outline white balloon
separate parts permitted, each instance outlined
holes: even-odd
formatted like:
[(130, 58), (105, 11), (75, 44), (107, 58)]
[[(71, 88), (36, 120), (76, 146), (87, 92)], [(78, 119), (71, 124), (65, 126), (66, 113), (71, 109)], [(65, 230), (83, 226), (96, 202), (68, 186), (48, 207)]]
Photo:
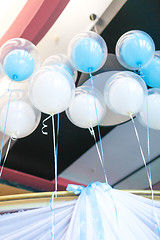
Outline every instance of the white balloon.
[(68, 72), (63, 69), (59, 68), (61, 67), (53, 66), (55, 67), (43, 67), (31, 78), (29, 88), (29, 92), (30, 98), (34, 106), (42, 112), (49, 114), (54, 114), (59, 113), (67, 109), (70, 103), (73, 89), (75, 88), (75, 86), (73, 78)]
[[(0, 129), (3, 133), (5, 125), (5, 121), (6, 123), (6, 127), (5, 134), (15, 138), (21, 138), (26, 136), (32, 132), (35, 128), (36, 116), (34, 111), (32, 107), (27, 103), (23, 101), (14, 101), (9, 104), (9, 110), (8, 108), (8, 104), (3, 107), (0, 112)], [(8, 110), (8, 116), (7, 113), (7, 108)], [(7, 117), (7, 123), (6, 120), (6, 115)]]
[(97, 118), (99, 123), (103, 118), (105, 114), (105, 103), (101, 94), (96, 88), (95, 91), (95, 98), (92, 94), (92, 87), (82, 86), (82, 87), (78, 87), (75, 91), (75, 95), (72, 99), (71, 103), (69, 107), (66, 111), (66, 113), (71, 122), (77, 126), (82, 128), (86, 128), (93, 127), (97, 125)]
[(11, 137), (16, 138), (21, 138), (30, 135), (37, 127), (40, 121), (41, 117), (41, 112), (36, 109), (31, 103), (29, 100), (28, 95), (25, 90), (19, 89), (13, 89), (15, 90), (8, 91), (3, 94), (0, 99), (0, 131), (4, 132), (5, 130), (5, 134)]
[(108, 81), (105, 86), (104, 91), (104, 95), (105, 101), (108, 107), (114, 112), (123, 115), (127, 116), (131, 114), (133, 115), (139, 112), (144, 102), (145, 98), (146, 86), (144, 82), (141, 78), (141, 77), (134, 73), (125, 71), (124, 72), (120, 72), (112, 76)]
[(147, 123), (150, 128), (157, 130), (160, 130), (160, 89), (153, 88), (148, 91), (148, 108), (147, 105), (147, 100), (146, 102), (143, 106), (137, 117), (140, 123), (141, 123), (146, 126), (147, 126)]

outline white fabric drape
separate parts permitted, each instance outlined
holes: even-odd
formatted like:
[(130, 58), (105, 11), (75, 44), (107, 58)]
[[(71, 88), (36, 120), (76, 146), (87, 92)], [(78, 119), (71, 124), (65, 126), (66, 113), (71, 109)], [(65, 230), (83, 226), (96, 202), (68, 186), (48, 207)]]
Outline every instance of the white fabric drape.
[(55, 239), (64, 239), (66, 231), (68, 227), (72, 214), (76, 200), (69, 202), (56, 204), (53, 208), (53, 214), (50, 207), (45, 207), (37, 209), (24, 211), (19, 212), (10, 214), (4, 214), (0, 216), (0, 239), (3, 240), (47, 240), (52, 239), (51, 236), (52, 218), (56, 219), (55, 220), (54, 233), (55, 231)]
[(102, 183), (93, 183), (86, 188), (83, 188), (78, 199), (70, 202), (56, 204), (53, 208), (53, 213), (49, 206), (33, 210), (29, 210), (10, 214), (4, 214), (0, 216), (0, 240), (48, 240), (52, 239), (51, 235), (52, 221), (54, 217), (54, 232), (55, 240), (136, 240), (158, 240), (160, 237), (158, 230), (158, 224), (157, 219), (160, 220), (160, 203), (154, 200), (154, 208), (152, 200), (148, 199), (125, 192), (113, 189), (108, 184)]

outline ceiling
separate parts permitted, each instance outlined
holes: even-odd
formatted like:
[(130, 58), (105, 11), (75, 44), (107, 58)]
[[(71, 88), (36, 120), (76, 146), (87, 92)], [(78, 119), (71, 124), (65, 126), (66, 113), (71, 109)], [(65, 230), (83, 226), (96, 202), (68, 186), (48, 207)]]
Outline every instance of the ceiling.
[[(136, 29), (145, 31), (153, 38), (157, 50), (160, 49), (160, 33), (159, 28), (160, 16), (159, 14), (160, 4), (159, 0), (130, 0), (126, 1), (117, 0), (111, 1), (103, 0), (98, 1), (94, 0), (84, 1), (72, 0), (63, 2), (63, 7), (58, 7), (61, 1), (52, 1), (52, 5), (57, 4), (55, 9), (58, 13), (55, 19), (51, 17), (51, 10), (48, 14), (48, 18), (39, 20), (41, 14), (33, 10), (29, 14), (37, 17), (34, 25), (34, 20), (25, 22), (18, 28), (13, 27), (11, 20), (16, 22), (15, 18), (26, 5), (34, 1), (22, 1), (20, 5), (16, 4), (19, 2), (14, 0), (16, 8), (13, 15), (9, 18), (13, 0), (8, 2), (8, 8), (4, 6), (7, 13), (0, 18), (0, 22), (6, 23), (0, 33), (0, 44), (6, 41), (8, 37), (25, 37), (36, 44), (42, 61), (48, 56), (59, 53), (67, 54), (67, 47), (70, 40), (74, 35), (82, 31), (95, 30), (95, 23), (97, 32), (98, 31), (107, 43), (109, 54), (105, 67), (98, 72), (122, 70), (116, 60), (114, 55), (116, 42), (122, 34), (130, 30)], [(127, 121), (126, 123), (117, 125), (111, 123), (101, 127), (102, 139), (105, 157), (105, 165), (110, 184), (118, 188), (132, 188), (143, 189), (148, 187), (148, 183), (133, 126), (132, 121)], [(58, 173), (61, 178), (67, 179), (76, 182), (87, 184), (95, 180), (104, 181), (103, 172), (100, 165), (93, 140), (88, 130), (79, 128), (73, 125), (66, 116), (64, 111), (60, 116), (59, 148), (58, 159)], [(48, 116), (42, 113), (42, 120), (37, 129), (30, 135), (15, 142), (9, 152), (5, 167), (11, 169), (47, 180), (52, 181), (54, 178), (54, 165), (51, 121), (47, 121), (48, 127), (48, 136), (43, 135), (41, 131), (42, 125), (42, 121)], [(154, 185), (160, 181), (159, 171), (160, 161), (160, 135), (159, 131), (155, 131), (151, 130), (150, 134), (151, 138), (150, 144), (151, 150), (151, 154), (152, 180)], [(147, 141), (146, 130), (136, 120), (136, 124), (145, 154), (147, 154)], [(76, 83), (79, 86), (88, 77), (80, 74)], [(98, 17), (92, 22), (89, 17), (93, 13)], [(42, 3), (46, 2), (41, 0), (37, 6), (42, 11)], [(23, 24), (27, 24), (25, 30), (20, 32)], [(42, 25), (42, 29), (36, 29), (37, 23)], [(21, 24), (20, 19), (16, 24)], [(46, 4), (44, 10), (48, 9)], [(32, 26), (35, 25), (34, 32)], [(4, 3), (0, 3), (2, 7)], [(10, 19), (10, 22), (5, 20)]]

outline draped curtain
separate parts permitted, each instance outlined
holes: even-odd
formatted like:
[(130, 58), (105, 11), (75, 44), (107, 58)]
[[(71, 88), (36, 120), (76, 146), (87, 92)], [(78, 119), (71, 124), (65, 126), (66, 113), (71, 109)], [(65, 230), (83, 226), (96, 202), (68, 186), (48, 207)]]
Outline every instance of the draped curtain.
[(115, 240), (156, 240), (160, 239), (159, 227), (160, 213), (160, 203), (155, 201), (126, 192), (111, 188), (107, 183), (91, 183), (88, 187), (70, 185), (68, 189), (80, 194), (77, 200), (73, 200), (64, 202), (59, 202), (51, 201), (50, 206), (13, 213), (0, 214), (0, 240), (48, 240), (52, 239), (61, 240)]

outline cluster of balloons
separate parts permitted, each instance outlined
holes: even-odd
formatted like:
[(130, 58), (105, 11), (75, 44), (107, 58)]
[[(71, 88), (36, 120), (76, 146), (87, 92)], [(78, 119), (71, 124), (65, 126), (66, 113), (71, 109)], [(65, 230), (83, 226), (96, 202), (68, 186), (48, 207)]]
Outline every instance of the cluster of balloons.
[[(26, 39), (17, 38), (7, 41), (0, 49), (0, 59), (2, 76), (7, 76), (12, 81), (17, 82), (28, 81), (29, 83), (28, 91), (23, 90), (18, 88), (13, 90), (7, 89), (5, 94), (0, 97), (0, 130), (3, 131), (12, 138), (22, 138), (32, 133), (39, 124), (41, 116), (41, 112), (51, 115), (53, 115), (67, 110), (72, 122), (72, 117), (76, 117), (75, 123), (86, 128), (85, 121), (88, 127), (95, 126), (97, 122), (97, 116), (95, 111), (93, 111), (96, 103), (99, 120), (101, 119), (105, 111), (105, 104), (102, 96), (96, 91), (94, 98), (90, 89), (79, 89), (75, 89), (75, 81), (77, 77), (77, 70), (90, 73), (98, 70), (105, 63), (107, 56), (107, 47), (103, 39), (97, 34), (93, 32), (87, 32), (76, 36), (69, 45), (68, 56), (60, 54), (51, 56), (45, 60), (41, 66), (36, 46)], [(80, 123), (80, 119), (77, 115), (73, 102), (72, 105), (72, 114), (68, 109), (74, 99), (82, 106), (81, 109), (85, 112), (81, 116), (86, 114), (86, 119)], [(86, 107), (86, 113), (85, 111), (84, 104)]]
[(121, 36), (116, 45), (116, 54), (117, 58), (121, 65), (122, 65), (126, 68), (132, 70), (139, 70), (140, 75), (144, 80), (146, 84), (150, 87), (160, 87), (160, 81), (159, 77), (160, 71), (160, 53), (159, 51), (155, 51), (155, 45), (151, 37), (146, 33), (142, 31), (136, 30), (132, 31), (130, 31)]
[[(140, 96), (142, 93), (142, 88), (140, 92), (137, 87), (132, 84), (129, 84), (131, 78), (128, 78), (127, 82), (119, 87), (119, 91), (116, 92), (117, 86), (113, 82), (114, 82), (113, 78), (108, 82), (106, 87), (113, 84), (114, 86), (110, 90), (105, 90), (107, 95), (106, 99), (110, 107), (114, 110), (116, 105), (116, 111), (123, 115), (123, 111), (120, 110), (122, 105), (127, 106), (130, 101), (132, 102), (132, 104), (138, 107), (139, 106), (138, 114), (138, 118), (141, 123), (146, 126), (147, 125), (153, 129), (160, 130), (159, 121), (160, 123), (160, 117), (158, 113), (158, 107), (160, 107), (159, 99), (160, 97), (160, 92), (158, 88), (160, 87), (160, 52), (155, 50), (155, 46), (154, 42), (150, 36), (146, 33), (142, 31), (137, 30), (133, 30), (126, 33), (121, 36), (116, 45), (116, 55), (117, 59), (121, 65), (130, 70), (137, 71), (139, 75), (137, 79), (143, 89), (144, 95), (145, 96), (143, 104), (139, 104), (142, 102), (142, 98)], [(135, 99), (131, 100), (132, 96), (130, 92), (132, 88), (132, 93), (135, 89)], [(150, 90), (145, 89), (148, 86), (153, 88)], [(125, 72), (131, 76), (133, 73), (129, 72)], [(120, 94), (118, 102), (118, 95), (116, 96), (113, 94)], [(129, 90), (124, 91), (126, 87)], [(144, 82), (142, 85), (142, 78)], [(134, 115), (137, 111), (133, 112)], [(118, 76), (123, 75), (123, 73)], [(121, 80), (121, 82), (125, 80)], [(146, 87), (144, 85), (145, 82)]]
[[(151, 37), (146, 32), (136, 30), (134, 31), (130, 31), (121, 36), (116, 45), (116, 55), (119, 63), (129, 70), (116, 73), (106, 82), (103, 96), (95, 88), (94, 93), (90, 87), (79, 87), (75, 89), (75, 95), (69, 107), (66, 112), (69, 119), (76, 125), (80, 127), (87, 128), (91, 125), (96, 126), (98, 121), (100, 122), (104, 117), (106, 108), (105, 103), (109, 109), (117, 114), (128, 116), (132, 116), (139, 115), (138, 119), (145, 125), (149, 125), (150, 128), (159, 129), (155, 123), (156, 122), (160, 122), (156, 114), (152, 114), (153, 110), (158, 103), (159, 92), (155, 89), (152, 90), (152, 95), (154, 95), (156, 103), (151, 103), (150, 94), (147, 90), (148, 81), (152, 82), (152, 87), (156, 87), (160, 83), (158, 71), (160, 72), (158, 52), (155, 52), (155, 46)], [(95, 72), (102, 67), (107, 57), (107, 47), (103, 39), (95, 33), (83, 33), (75, 36), (72, 40), (69, 46), (69, 55), (73, 66), (79, 71), (87, 73)], [(153, 83), (157, 82), (157, 85), (153, 85)], [(148, 115), (152, 115), (153, 116), (148, 118)]]
[(12, 39), (6, 42), (0, 49), (0, 60), (2, 68), (1, 71), (3, 76), (7, 76), (11, 81), (18, 82), (29, 80), (29, 87), (27, 91), (19, 89), (20, 85), (18, 85), (17, 89), (11, 90), (11, 86), (5, 91), (7, 92), (0, 97), (0, 130), (5, 132), (5, 134), (13, 138), (22, 138), (32, 133), (39, 124), (41, 116), (41, 112), (43, 112), (51, 115), (62, 112), (68, 108), (72, 94), (72, 92), (75, 87), (74, 81), (77, 73), (69, 61), (67, 56), (61, 55), (51, 57), (45, 60), (41, 68), (36, 46), (26, 39), (16, 38), (18, 39)]
[[(41, 116), (41, 112), (37, 110), (31, 102), (27, 93), (27, 92), (22, 89), (14, 89), (13, 91), (10, 84), (6, 90), (0, 97), (0, 131), (5, 132), (5, 134), (13, 138), (21, 138), (26, 136), (30, 134), (35, 130), (38, 125), (40, 121)], [(7, 41), (0, 49), (0, 62), (2, 67), (1, 72), (1, 77), (7, 76), (11, 81), (20, 82), (30, 78), (29, 77), (38, 69), (39, 65), (39, 59), (37, 50), (35, 46), (29, 41), (24, 39), (17, 38)]]
[[(97, 71), (103, 66), (106, 61), (108, 52), (107, 46), (105, 42), (101, 36), (94, 32), (84, 32), (86, 33), (81, 33), (75, 36), (71, 41), (68, 48), (68, 52), (70, 59), (71, 63), (78, 71), (91, 74)], [(82, 128), (86, 128), (95, 127), (103, 118), (105, 114), (106, 109), (105, 102), (103, 96), (100, 91), (91, 87), (85, 86), (81, 86), (76, 88), (74, 92), (74, 96), (72, 97), (71, 102), (66, 112), (67, 115), (70, 121), (77, 126)]]
[[(31, 134), (38, 125), (41, 117), (41, 112), (52, 115), (65, 111), (70, 121), (79, 127), (84, 128), (88, 128), (96, 126), (103, 118), (106, 112), (106, 106), (114, 112), (122, 115), (129, 116), (138, 114), (138, 117), (143, 124), (149, 124), (150, 128), (160, 129), (159, 122), (157, 114), (153, 114), (159, 106), (160, 91), (156, 88), (160, 86), (159, 74), (160, 55), (158, 51), (155, 52), (155, 46), (151, 37), (145, 32), (136, 30), (128, 32), (121, 36), (116, 45), (116, 56), (121, 65), (130, 70), (116, 73), (106, 82), (103, 95), (96, 89), (92, 87), (81, 86), (76, 88), (75, 83), (78, 71), (90, 74), (100, 69), (106, 61), (108, 52), (106, 43), (101, 36), (96, 33), (91, 31), (78, 34), (71, 41), (68, 47), (68, 55), (59, 54), (51, 56), (45, 60), (41, 66), (36, 46), (27, 40), (19, 38), (7, 41), (0, 49), (0, 60), (2, 71), (2, 75), (7, 75), (11, 81), (19, 82), (29, 80), (29, 85), (28, 92), (21, 89), (16, 89), (8, 91), (0, 97), (0, 130), (3, 131), (5, 127), (6, 134), (15, 138), (20, 138)], [(147, 92), (147, 85), (154, 88)]]
[[(96, 71), (103, 66), (107, 57), (107, 47), (103, 38), (96, 33), (92, 32), (86, 32), (77, 35), (72, 39), (68, 47), (68, 56), (60, 54), (51, 56), (44, 61), (42, 65), (30, 79), (29, 84), (29, 94), (31, 101), (36, 108), (40, 111), (50, 115), (56, 114), (65, 111), (71, 122), (80, 127), (85, 128), (93, 127), (97, 125), (97, 119), (100, 120), (103, 118), (106, 109), (104, 99), (100, 92), (96, 89), (93, 97), (92, 87), (75, 87), (75, 82), (77, 75), (77, 70), (86, 73), (91, 73)], [(96, 110), (95, 112), (95, 106), (97, 106)]]

